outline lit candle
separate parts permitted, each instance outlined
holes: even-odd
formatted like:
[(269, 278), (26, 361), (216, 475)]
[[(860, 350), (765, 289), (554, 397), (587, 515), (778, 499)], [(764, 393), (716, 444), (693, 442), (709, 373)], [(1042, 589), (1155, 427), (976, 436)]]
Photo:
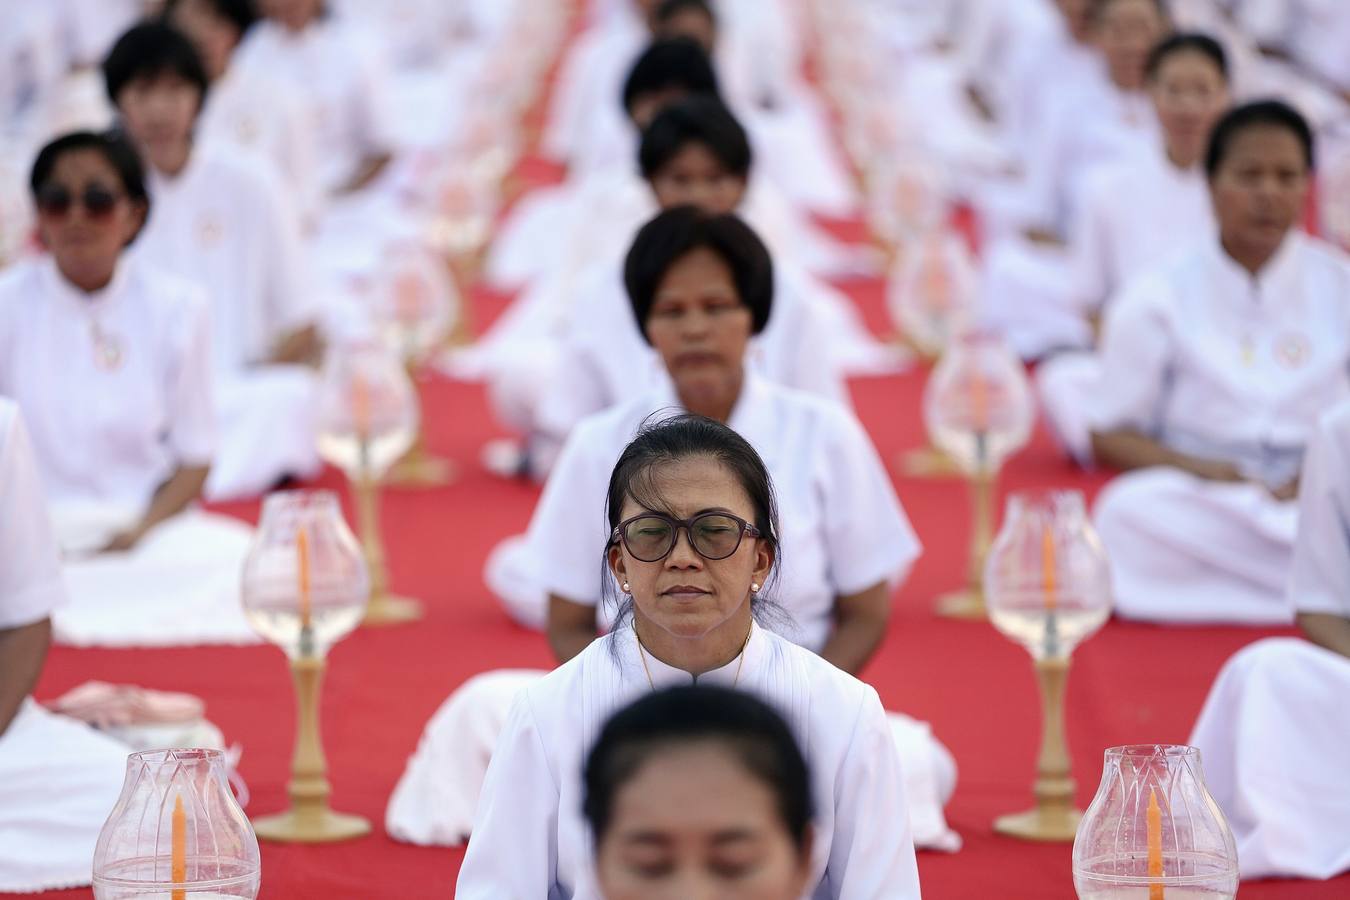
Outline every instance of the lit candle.
[(976, 370), (971, 374), (971, 408), (973, 424), (976, 431), (981, 432), (987, 431), (989, 418), (989, 388), (983, 372)]
[(351, 387), (352, 418), (354, 427), (359, 438), (363, 441), (367, 439), (371, 431), (372, 413), (372, 402), (370, 386), (363, 374), (357, 373), (353, 379)]
[[(172, 815), (172, 838), (171, 877), (173, 885), (185, 885), (187, 880), (186, 851), (186, 819), (185, 810), (181, 794), (175, 796), (175, 803)], [(176, 887), (172, 892), (172, 900), (186, 900), (186, 890)]]
[(1056, 556), (1053, 529), (1047, 523), (1043, 530), (1042, 547), (1042, 558), (1044, 603), (1047, 610), (1054, 610), (1057, 605)]
[[(1162, 814), (1154, 789), (1150, 787), (1150, 794), (1147, 815), (1148, 874), (1150, 878), (1162, 878), (1164, 874), (1162, 854)], [(1149, 883), (1149, 900), (1164, 900), (1164, 886), (1160, 881)]]
[(308, 628), (311, 624), (312, 604), (310, 570), (309, 547), (307, 529), (302, 525), (297, 532), (296, 543), (298, 570), (299, 596), (299, 605), (302, 628)]

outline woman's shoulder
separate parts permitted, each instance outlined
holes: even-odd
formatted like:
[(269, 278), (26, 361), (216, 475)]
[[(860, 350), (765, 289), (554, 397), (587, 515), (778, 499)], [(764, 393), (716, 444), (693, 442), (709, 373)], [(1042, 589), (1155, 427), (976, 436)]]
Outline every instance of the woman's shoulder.
[(771, 409), (774, 416), (785, 428), (833, 444), (842, 441), (853, 441), (866, 437), (861, 425), (853, 411), (833, 399), (765, 379), (758, 379), (754, 389), (757, 394), (754, 401), (766, 410)]
[(35, 256), (21, 259), (0, 271), (0, 307), (18, 299), (32, 294), (38, 273), (45, 257)]
[(816, 653), (766, 629), (759, 629), (767, 642), (766, 653), (772, 661), (770, 669), (780, 669), (786, 682), (796, 688), (803, 688), (809, 697), (813, 709), (824, 709), (841, 716), (854, 716), (859, 708), (872, 701), (880, 702), (877, 693), (872, 686), (835, 666)]

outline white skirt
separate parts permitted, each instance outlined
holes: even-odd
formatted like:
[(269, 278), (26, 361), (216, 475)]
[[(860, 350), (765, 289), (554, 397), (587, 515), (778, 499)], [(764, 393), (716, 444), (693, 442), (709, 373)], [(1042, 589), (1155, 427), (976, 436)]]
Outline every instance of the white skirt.
[(1189, 741), (1200, 749), (1208, 787), (1225, 814), (1236, 839), (1241, 875), (1244, 879), (1278, 876), (1326, 879), (1350, 869), (1350, 714), (1345, 703), (1350, 694), (1350, 659), (1295, 638), (1270, 638), (1248, 646), (1226, 662), (1214, 684)]
[(120, 794), (126, 770), (127, 747), (78, 721), (50, 713), (28, 698), (7, 730), (0, 737), (0, 892), (28, 893), (90, 885), (93, 855), (98, 836)]
[[(476, 675), (451, 694), (430, 720), (390, 799), (386, 814), (386, 829), (393, 839), (420, 845), (458, 846), (468, 841), (490, 757), (518, 692), (547, 673), (543, 670), (499, 670)], [(929, 725), (898, 713), (887, 713), (905, 777), (910, 819), (916, 846), (953, 852), (961, 847), (961, 838), (948, 827), (942, 810), (955, 789), (957, 772), (953, 756), (932, 734)]]
[(321, 466), (316, 447), (314, 412), (317, 381), (313, 372), (302, 366), (267, 366), (250, 369), (218, 382), (215, 395), (220, 440), (204, 492), (212, 502), (261, 495), (287, 474), (304, 478), (316, 476)]
[(1285, 593), (1297, 523), (1297, 503), (1276, 501), (1260, 484), (1208, 482), (1176, 469), (1160, 467), (1129, 472), (1113, 480), (1097, 498), (1093, 516), (1111, 562), (1116, 614), (1126, 618), (1157, 622), (1220, 623), (1276, 625), (1291, 623), (1293, 614)]
[[(235, 519), (189, 509), (156, 527), (128, 552), (68, 556), (62, 569), (70, 601), (52, 614), (54, 639), (59, 643), (78, 646), (131, 647), (256, 643), (259, 639), (243, 615), (241, 604), (241, 579), (243, 564), (253, 537), (253, 528)], [(99, 546), (89, 539), (97, 535), (105, 541), (116, 511), (108, 511), (103, 528), (95, 528), (95, 512), (76, 514), (55, 510), (52, 516), (63, 548)], [(121, 518), (122, 523), (134, 521), (135, 515)]]

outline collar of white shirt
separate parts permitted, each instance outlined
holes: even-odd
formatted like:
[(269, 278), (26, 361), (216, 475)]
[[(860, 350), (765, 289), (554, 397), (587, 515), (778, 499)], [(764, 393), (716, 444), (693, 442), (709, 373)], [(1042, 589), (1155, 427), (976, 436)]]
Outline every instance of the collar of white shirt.
[(84, 292), (69, 282), (60, 272), (53, 257), (47, 255), (41, 260), (38, 277), (45, 292), (55, 298), (57, 302), (72, 306), (82, 311), (105, 310), (123, 293), (129, 278), (130, 263), (124, 258), (118, 262), (112, 278), (106, 286), (93, 292)]
[(1301, 247), (1305, 239), (1297, 228), (1292, 228), (1286, 235), (1276, 252), (1254, 276), (1234, 260), (1217, 240), (1208, 244), (1208, 252), (1220, 276), (1228, 285), (1230, 289), (1239, 290), (1244, 294), (1254, 288), (1261, 298), (1279, 296), (1271, 287), (1278, 284), (1290, 285), (1297, 272)]
[[(773, 405), (768, 401), (772, 388), (763, 377), (754, 373), (747, 365), (744, 371), (742, 388), (726, 424), (743, 437), (753, 442), (753, 436), (766, 432), (773, 416)], [(651, 408), (657, 411), (663, 411), (670, 416), (678, 415), (684, 412), (681, 406), (672, 380), (668, 376), (662, 379)]]
[[(649, 672), (652, 688), (657, 689), (681, 685), (697, 684), (730, 687), (746, 684), (763, 659), (768, 643), (758, 625), (752, 623), (751, 630), (743, 651), (720, 668), (706, 672), (697, 677), (684, 670), (666, 664), (644, 649), (640, 653), (635, 631), (630, 625), (617, 632), (613, 638), (619, 642), (619, 655), (625, 671), (632, 671), (635, 666), (639, 678), (645, 680)], [(645, 658), (645, 673), (642, 665)]]

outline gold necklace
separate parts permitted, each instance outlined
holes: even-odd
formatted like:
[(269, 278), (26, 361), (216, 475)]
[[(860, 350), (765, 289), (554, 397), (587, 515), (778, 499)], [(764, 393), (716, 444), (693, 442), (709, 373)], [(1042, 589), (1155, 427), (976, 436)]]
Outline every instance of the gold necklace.
[[(646, 658), (644, 647), (637, 629), (636, 622), (633, 622), (633, 629), (639, 652), (639, 657), (650, 686), (653, 692), (656, 688)], [(753, 620), (738, 654), (738, 662), (732, 685), (733, 689), (737, 686), (744, 662), (745, 652), (749, 640), (753, 631)]]

